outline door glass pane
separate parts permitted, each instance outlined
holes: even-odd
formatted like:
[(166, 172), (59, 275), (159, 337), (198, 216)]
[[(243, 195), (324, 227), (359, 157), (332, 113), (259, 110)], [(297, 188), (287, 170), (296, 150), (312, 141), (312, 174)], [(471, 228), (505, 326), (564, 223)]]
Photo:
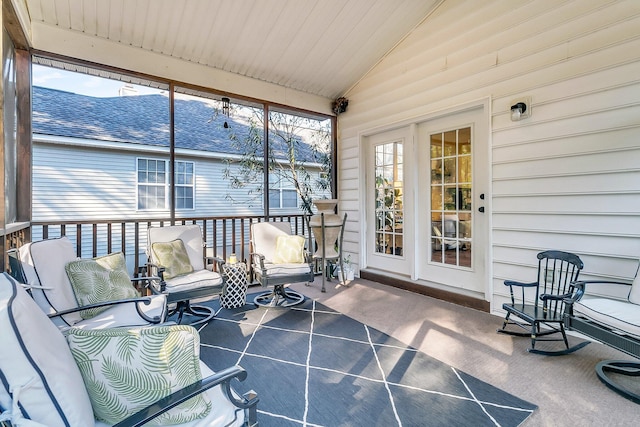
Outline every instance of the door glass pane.
[(403, 256), (403, 147), (401, 143), (394, 142), (379, 145), (375, 147), (375, 228), (376, 233), (375, 252), (397, 256)]
[(430, 192), (431, 206), (430, 218), (431, 222), (431, 262), (471, 268), (472, 241), (471, 235), (472, 225), (471, 205), (472, 195), (472, 152), (471, 127), (435, 133), (430, 136), (431, 172)]

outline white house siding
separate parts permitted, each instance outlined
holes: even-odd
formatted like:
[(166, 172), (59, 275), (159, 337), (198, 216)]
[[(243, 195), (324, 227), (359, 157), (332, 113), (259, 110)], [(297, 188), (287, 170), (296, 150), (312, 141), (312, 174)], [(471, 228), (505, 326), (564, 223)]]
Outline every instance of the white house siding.
[[(536, 252), (552, 248), (578, 253), (585, 263), (584, 278), (633, 279), (640, 254), (640, 1), (558, 1), (448, 0), (387, 56), (346, 95), (350, 101), (348, 111), (339, 117), (340, 171), (340, 208), (349, 214), (350, 221), (345, 238), (348, 249), (357, 253), (363, 249), (361, 239), (364, 184), (360, 170), (365, 165), (360, 145), (361, 136), (372, 129), (384, 129), (480, 99), (491, 98), (490, 127), (490, 155), (491, 187), (487, 209), (491, 216), (490, 246), (485, 249), (491, 258), (486, 285), (494, 313), (500, 311), (507, 294), (504, 279), (535, 280)], [(532, 98), (532, 117), (512, 123), (509, 112), (512, 100), (525, 96)]]
[[(142, 211), (137, 209), (136, 174), (136, 161), (138, 157), (165, 159), (169, 158), (161, 153), (115, 149), (99, 149), (78, 145), (39, 142), (37, 137), (33, 149), (33, 220), (37, 222), (103, 220), (168, 219), (169, 211)], [(176, 218), (251, 215), (262, 215), (263, 209), (261, 200), (247, 194), (248, 188), (232, 190), (222, 175), (226, 165), (220, 160), (204, 153), (188, 155), (177, 155), (176, 159), (194, 162), (195, 176), (195, 210), (177, 210)], [(82, 257), (91, 257), (93, 249), (92, 236), (93, 230), (91, 225), (82, 225)], [(215, 244), (218, 255), (222, 255), (222, 247), (226, 244), (228, 253), (232, 248), (232, 224), (228, 221), (226, 242), (221, 241), (222, 225), (219, 221), (217, 225), (218, 240)], [(98, 229), (98, 254), (107, 254), (107, 226), (101, 225)], [(116, 222), (112, 229), (113, 251), (120, 251), (121, 231), (120, 224)], [(126, 254), (133, 254), (134, 229), (130, 223), (126, 231)], [(144, 252), (146, 234), (141, 223), (140, 230), (142, 237), (139, 262), (144, 263), (146, 256)], [(76, 225), (67, 227), (65, 235), (76, 241)], [(41, 228), (34, 227), (33, 240), (42, 239)], [(48, 238), (60, 236), (60, 229), (51, 227)], [(209, 221), (207, 227), (207, 236), (213, 236), (213, 223)], [(236, 220), (236, 237), (241, 237), (241, 224)], [(288, 209), (280, 212), (284, 214), (296, 214), (301, 211)], [(248, 222), (245, 226), (245, 236), (249, 236)], [(128, 258), (129, 266), (133, 265), (132, 255)], [(233, 193), (233, 202), (225, 196)], [(207, 246), (212, 247), (215, 242), (208, 242)], [(145, 147), (135, 146), (139, 151)]]
[[(141, 151), (103, 150), (68, 145), (35, 143), (33, 153), (33, 221), (48, 221), (136, 218), (168, 218), (169, 211), (137, 210), (136, 173), (136, 159), (140, 157), (168, 160), (168, 155)], [(195, 210), (177, 210), (176, 217), (248, 215), (258, 215), (262, 213), (262, 204), (249, 207), (245, 189), (237, 191), (238, 195), (234, 197), (239, 203), (232, 203), (225, 199), (230, 190), (222, 176), (225, 165), (219, 160), (204, 160), (196, 157), (176, 156), (178, 160), (193, 161), (195, 165), (196, 180), (195, 189)]]

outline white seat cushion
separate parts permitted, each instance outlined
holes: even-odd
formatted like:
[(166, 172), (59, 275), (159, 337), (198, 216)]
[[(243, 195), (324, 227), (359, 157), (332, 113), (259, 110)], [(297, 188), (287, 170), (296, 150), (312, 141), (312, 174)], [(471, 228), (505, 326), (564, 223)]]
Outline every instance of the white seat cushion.
[(198, 289), (210, 286), (220, 286), (224, 283), (222, 277), (219, 273), (204, 269), (176, 277), (166, 280), (166, 289), (169, 293), (194, 289)]
[(110, 307), (96, 316), (89, 319), (76, 322), (72, 327), (82, 329), (101, 329), (128, 326), (144, 326), (150, 324), (136, 312), (138, 308), (146, 317), (151, 318), (165, 319), (166, 315), (166, 295), (162, 294), (148, 297), (152, 301), (148, 305), (142, 302), (136, 303), (119, 304)]
[[(22, 416), (50, 427), (67, 426), (90, 426), (94, 424), (93, 411), (81, 375), (62, 334), (40, 309), (24, 289), (6, 274), (0, 275), (0, 405), (4, 408), (12, 408), (15, 426)], [(10, 399), (19, 400), (12, 403)]]
[[(273, 277), (282, 276), (286, 276), (294, 274), (304, 274), (310, 272), (310, 268), (309, 264), (305, 263), (302, 264), (297, 263), (293, 264), (265, 264), (265, 268), (268, 276)], [(259, 267), (257, 267), (257, 271), (260, 271)]]
[(636, 338), (640, 338), (640, 306), (629, 302), (604, 298), (599, 298), (585, 297), (574, 304), (574, 315), (587, 318), (604, 325), (614, 330), (619, 331)]

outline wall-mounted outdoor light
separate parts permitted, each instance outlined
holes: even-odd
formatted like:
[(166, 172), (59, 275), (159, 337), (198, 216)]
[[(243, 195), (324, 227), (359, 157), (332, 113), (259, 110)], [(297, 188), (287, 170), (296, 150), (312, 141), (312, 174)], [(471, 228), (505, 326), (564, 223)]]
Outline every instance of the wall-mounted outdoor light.
[(513, 101), (510, 109), (511, 111), (511, 121), (518, 121), (522, 119), (530, 117), (531, 109), (530, 107), (531, 103), (530, 98), (526, 98)]

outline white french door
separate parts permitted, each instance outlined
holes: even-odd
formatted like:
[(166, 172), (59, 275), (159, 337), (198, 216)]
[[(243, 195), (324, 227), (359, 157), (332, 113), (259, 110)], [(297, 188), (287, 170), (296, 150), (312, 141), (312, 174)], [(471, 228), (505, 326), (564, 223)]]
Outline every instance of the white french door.
[(486, 275), (489, 250), (489, 216), (487, 210), (489, 179), (487, 103), (455, 112), (422, 119), (398, 129), (385, 131), (365, 137), (366, 167), (365, 177), (366, 187), (366, 226), (363, 238), (366, 257), (364, 266), (423, 281), (438, 286), (462, 289), (486, 296), (490, 291), (490, 284)]
[(366, 231), (366, 245), (367, 265), (380, 269), (410, 275), (413, 263), (414, 234), (411, 191), (412, 185), (407, 179), (410, 168), (407, 167), (407, 155), (413, 148), (410, 128), (406, 127), (401, 129), (380, 133), (367, 138), (366, 180), (367, 184)]
[(417, 215), (418, 230), (417, 265), (417, 277), (422, 280), (481, 293), (487, 293), (486, 263), (489, 250), (489, 217), (485, 203), (488, 199), (486, 192), (489, 187), (488, 139), (484, 108), (476, 108), (465, 112), (455, 113), (418, 124), (417, 153), (418, 170), (417, 197), (419, 206), (424, 206)]

